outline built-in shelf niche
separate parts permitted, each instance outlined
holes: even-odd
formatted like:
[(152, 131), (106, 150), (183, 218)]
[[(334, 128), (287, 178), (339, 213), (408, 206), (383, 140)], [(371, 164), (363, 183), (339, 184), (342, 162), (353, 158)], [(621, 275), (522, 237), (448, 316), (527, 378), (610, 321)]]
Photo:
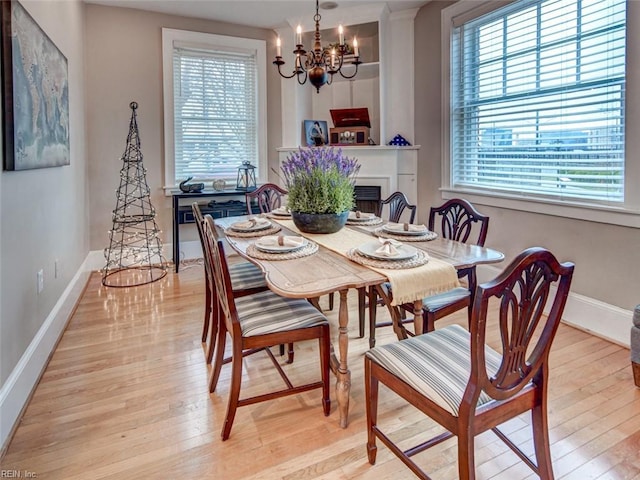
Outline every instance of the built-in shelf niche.
[[(345, 80), (336, 75), (332, 84), (321, 87), (318, 94), (311, 84), (299, 85), (295, 79), (281, 79), (282, 107), (282, 147), (296, 147), (303, 144), (303, 120), (326, 120), (328, 127), (334, 127), (329, 110), (334, 109), (368, 107), (371, 124), (370, 134), (376, 145), (384, 145), (397, 133), (414, 143), (414, 82), (413, 75), (414, 49), (413, 24), (417, 9), (391, 13), (385, 3), (365, 9), (357, 7), (339, 8), (333, 11), (321, 11), (322, 45), (327, 46), (338, 41), (338, 24), (343, 22), (345, 29), (345, 40), (351, 44), (354, 34), (358, 39), (362, 63), (359, 67), (357, 76), (352, 80)], [(282, 40), (283, 67), (283, 73), (290, 74), (293, 66), (294, 32), (298, 23), (303, 21), (303, 42), (306, 49), (313, 48), (313, 24), (308, 18), (287, 19), (290, 26), (276, 30)], [(345, 74), (351, 74), (353, 67), (345, 67)], [(346, 24), (345, 19), (352, 21), (352, 25)]]

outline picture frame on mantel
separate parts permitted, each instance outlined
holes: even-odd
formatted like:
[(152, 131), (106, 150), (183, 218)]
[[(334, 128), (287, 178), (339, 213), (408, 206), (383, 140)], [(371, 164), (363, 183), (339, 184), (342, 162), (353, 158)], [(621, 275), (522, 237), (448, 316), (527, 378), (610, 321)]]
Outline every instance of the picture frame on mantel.
[(329, 142), (328, 137), (328, 125), (326, 121), (316, 120), (304, 120), (303, 124), (304, 132), (304, 141), (306, 146), (319, 146), (328, 145)]
[(69, 121), (69, 88), (67, 59), (42, 29), (18, 1), (1, 1), (0, 11), (2, 60), (2, 106), (4, 170), (23, 170), (70, 165)]

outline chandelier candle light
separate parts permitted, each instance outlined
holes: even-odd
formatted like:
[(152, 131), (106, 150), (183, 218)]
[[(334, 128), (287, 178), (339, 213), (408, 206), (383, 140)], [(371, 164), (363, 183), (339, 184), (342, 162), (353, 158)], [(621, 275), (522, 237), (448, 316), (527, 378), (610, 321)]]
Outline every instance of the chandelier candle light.
[[(304, 84), (308, 79), (318, 92), (323, 85), (332, 83), (333, 75), (339, 73), (343, 78), (348, 79), (354, 78), (358, 71), (358, 65), (362, 63), (360, 59), (357, 38), (353, 38), (353, 48), (354, 60), (348, 63), (344, 63), (344, 57), (348, 52), (348, 47), (344, 40), (344, 33), (342, 25), (339, 26), (339, 45), (330, 49), (322, 47), (321, 42), (320, 27), (319, 0), (316, 0), (316, 13), (314, 17), (315, 27), (314, 47), (312, 51), (307, 52), (302, 43), (302, 28), (299, 24), (296, 31), (296, 48), (293, 52), (295, 59), (294, 69), (291, 75), (282, 74), (281, 67), (285, 63), (281, 55), (281, 40), (278, 36), (276, 43), (276, 58), (273, 64), (277, 66), (279, 74), (284, 78), (290, 79), (295, 76), (299, 84)], [(344, 64), (355, 64), (355, 72), (351, 75), (346, 75), (341, 71)]]

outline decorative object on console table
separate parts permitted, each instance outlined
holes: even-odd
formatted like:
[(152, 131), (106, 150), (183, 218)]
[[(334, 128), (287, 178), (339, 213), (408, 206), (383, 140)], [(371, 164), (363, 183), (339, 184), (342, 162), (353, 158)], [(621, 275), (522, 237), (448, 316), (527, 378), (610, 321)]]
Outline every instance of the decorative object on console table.
[(150, 201), (150, 189), (146, 180), (146, 171), (142, 163), (143, 157), (140, 147), (140, 142), (136, 116), (137, 102), (131, 102), (130, 107), (132, 111), (126, 148), (122, 156), (123, 165), (120, 171), (120, 183), (117, 193), (116, 208), (112, 211), (113, 225), (109, 233), (110, 243), (105, 252), (106, 264), (103, 270), (102, 285), (112, 287), (130, 287), (147, 284), (163, 278), (167, 272), (166, 260), (163, 255), (159, 229), (155, 220), (156, 212)]
[(212, 186), (215, 191), (224, 191), (226, 187), (226, 183), (224, 179), (217, 179), (213, 181)]
[(0, 6), (0, 21), (2, 25), (2, 69), (3, 153), (5, 170), (21, 170), (70, 165), (69, 134), (69, 92), (67, 59), (18, 1), (3, 1)]
[(300, 148), (297, 152), (293, 152), (282, 164), (281, 168), (288, 192), (288, 207), (292, 213), (292, 219), (300, 231), (311, 233), (333, 233), (339, 230), (346, 224), (348, 213), (354, 206), (354, 187), (355, 179), (360, 167), (356, 159), (344, 156), (340, 148), (336, 150), (331, 147), (315, 147), (311, 148)]
[(256, 167), (248, 161), (244, 161), (238, 169), (236, 189), (240, 191), (250, 191), (255, 190), (257, 183), (256, 181), (255, 170)]
[(331, 145), (369, 145), (370, 133), (370, 129), (371, 125), (367, 108), (354, 108), (350, 109), (331, 109), (330, 111), (334, 127), (330, 129), (330, 141)]
[(181, 182), (180, 181), (179, 187), (182, 192), (187, 193), (197, 193), (201, 192), (204, 188), (204, 183), (198, 183), (188, 184), (188, 182), (194, 177), (190, 177), (185, 180)]

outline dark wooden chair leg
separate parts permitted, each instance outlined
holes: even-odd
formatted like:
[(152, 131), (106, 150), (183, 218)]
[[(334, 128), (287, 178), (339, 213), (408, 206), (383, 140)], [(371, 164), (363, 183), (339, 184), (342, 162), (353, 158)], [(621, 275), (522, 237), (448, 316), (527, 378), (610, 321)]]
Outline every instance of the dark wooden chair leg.
[(224, 352), (226, 345), (226, 337), (227, 333), (225, 325), (223, 323), (218, 329), (215, 349), (216, 353), (215, 359), (212, 370), (210, 379), (209, 390), (211, 393), (215, 391), (224, 360)]
[(366, 288), (357, 288), (358, 294), (358, 302), (359, 324), (359, 338), (364, 338), (365, 328), (365, 319), (366, 297)]
[(458, 432), (458, 460), (459, 480), (475, 480), (474, 440), (474, 436), (464, 428), (460, 428)]
[(367, 446), (367, 450), (368, 460), (371, 465), (375, 465), (377, 453), (376, 438), (374, 431), (377, 423), (378, 398), (379, 384), (378, 379), (373, 377), (371, 373), (371, 361), (365, 357), (365, 391), (367, 418), (367, 433), (368, 437)]
[(374, 287), (370, 287), (369, 290), (369, 329), (369, 347), (372, 348), (375, 346), (375, 342), (377, 315), (377, 309), (375, 306), (377, 303), (377, 295)]
[(331, 408), (330, 391), (330, 356), (331, 352), (330, 333), (328, 325), (323, 330), (321, 337), (319, 339), (319, 347), (321, 359), (321, 373), (323, 386), (322, 389), (322, 397), (323, 411), (325, 416), (329, 416)]
[(236, 344), (234, 347), (232, 362), (232, 369), (230, 391), (227, 411), (221, 435), (223, 441), (228, 439), (233, 424), (239, 401), (239, 397), (241, 384), (243, 355), (240, 346)]
[[(289, 364), (293, 363), (294, 359), (294, 344), (292, 343), (288, 343), (288, 350), (287, 352), (288, 356), (286, 362), (288, 364)], [(282, 350), (284, 346), (285, 345), (281, 345)]]
[(539, 477), (543, 480), (554, 480), (550, 450), (550, 443), (548, 431), (548, 425), (546, 405), (546, 394), (543, 394), (541, 404), (535, 406), (531, 412), (534, 445)]
[(212, 298), (212, 303), (210, 319), (210, 338), (208, 346), (207, 355), (207, 359), (206, 357), (207, 364), (211, 364), (216, 346), (217, 339), (217, 335), (219, 330), (219, 326), (220, 320), (222, 314), (220, 308), (217, 298)]
[(209, 331), (211, 317), (212, 311), (212, 294), (211, 289), (209, 283), (208, 276), (205, 276), (205, 306), (202, 337), (202, 343), (206, 342)]

